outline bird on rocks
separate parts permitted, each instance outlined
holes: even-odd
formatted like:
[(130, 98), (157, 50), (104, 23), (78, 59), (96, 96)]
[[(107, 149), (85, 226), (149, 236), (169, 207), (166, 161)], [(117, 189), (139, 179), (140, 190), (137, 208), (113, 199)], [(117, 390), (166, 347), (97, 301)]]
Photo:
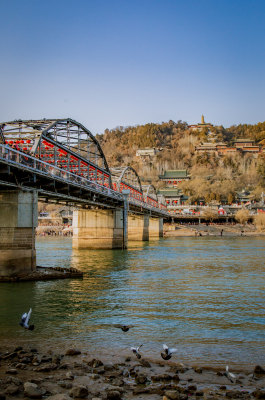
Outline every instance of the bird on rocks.
[(177, 351), (177, 349), (175, 348), (171, 348), (171, 349), (165, 344), (163, 344), (163, 346), (164, 352), (161, 352), (161, 356), (164, 360), (168, 360), (173, 356), (171, 355)]
[(32, 310), (31, 307), (28, 313), (24, 313), (21, 318), (21, 320), (19, 324), (21, 326), (26, 329), (30, 330), (34, 330), (34, 325), (29, 325), (30, 318), (31, 316)]
[(131, 349), (138, 359), (141, 359), (141, 353), (140, 355), (139, 350), (143, 345), (143, 344), (138, 347), (131, 347)]
[(227, 364), (226, 368), (226, 372), (224, 373), (224, 377), (225, 375), (233, 384), (234, 382), (236, 378), (236, 377), (233, 373), (229, 372), (229, 368)]
[(130, 325), (125, 325), (117, 324), (113, 326), (117, 327), (115, 328), (119, 328), (124, 332), (130, 331), (128, 330), (134, 326)]

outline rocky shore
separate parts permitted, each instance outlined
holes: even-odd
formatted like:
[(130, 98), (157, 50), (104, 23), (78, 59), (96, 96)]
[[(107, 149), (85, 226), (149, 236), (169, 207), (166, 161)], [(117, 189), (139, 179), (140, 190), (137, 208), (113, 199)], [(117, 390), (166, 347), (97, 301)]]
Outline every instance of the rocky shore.
[(87, 352), (82, 352), (77, 348), (49, 350), (42, 351), (27, 344), (14, 348), (0, 348), (0, 400), (27, 399), (67, 400), (76, 399), (101, 400), (127, 400), (131, 399), (162, 400), (190, 400), (241, 399), (265, 399), (265, 369), (261, 366), (257, 366), (248, 371), (232, 370), (236, 377), (230, 380), (226, 375), (224, 370), (195, 366), (186, 365), (172, 361), (156, 361), (143, 358), (138, 360), (133, 354), (128, 357), (120, 356), (118, 361), (116, 356), (110, 361), (98, 356), (93, 357)]

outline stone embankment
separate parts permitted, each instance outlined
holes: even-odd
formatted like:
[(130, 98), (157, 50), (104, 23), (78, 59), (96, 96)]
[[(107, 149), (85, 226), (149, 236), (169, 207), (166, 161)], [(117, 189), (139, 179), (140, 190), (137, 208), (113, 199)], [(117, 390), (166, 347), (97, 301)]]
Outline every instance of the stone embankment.
[(145, 359), (137, 359), (133, 357), (121, 357), (120, 362), (107, 362), (91, 357), (75, 348), (70, 348), (63, 352), (59, 350), (42, 352), (27, 346), (27, 348), (17, 347), (8, 351), (0, 349), (0, 400), (31, 399), (64, 400), (78, 399), (99, 400), (127, 400), (131, 399), (162, 400), (195, 400), (202, 399), (206, 400), (227, 399), (265, 399), (265, 369), (259, 365), (247, 372), (233, 371), (236, 376), (232, 379), (227, 377), (224, 370), (220, 370), (208, 368), (193, 367), (169, 361), (160, 361), (156, 362)]

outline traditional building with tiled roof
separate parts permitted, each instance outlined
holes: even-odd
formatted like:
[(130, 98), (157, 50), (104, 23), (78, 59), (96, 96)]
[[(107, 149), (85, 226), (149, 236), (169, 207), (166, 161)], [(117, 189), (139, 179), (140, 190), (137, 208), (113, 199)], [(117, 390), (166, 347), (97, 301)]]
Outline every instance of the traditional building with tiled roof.
[(159, 178), (161, 181), (165, 182), (167, 186), (172, 187), (176, 187), (180, 182), (191, 179), (190, 178), (190, 175), (188, 175), (187, 170), (166, 170), (163, 175), (160, 175)]
[(158, 191), (158, 195), (163, 195), (167, 204), (168, 208), (173, 207), (181, 205), (183, 205), (188, 198), (188, 197), (183, 194), (182, 190), (175, 188), (170, 188), (166, 187), (168, 188), (163, 188)]

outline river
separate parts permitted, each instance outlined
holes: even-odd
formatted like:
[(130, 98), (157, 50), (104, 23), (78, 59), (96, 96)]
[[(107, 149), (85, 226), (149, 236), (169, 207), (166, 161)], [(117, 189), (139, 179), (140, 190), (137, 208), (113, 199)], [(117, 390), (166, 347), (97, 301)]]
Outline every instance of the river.
[[(50, 266), (76, 267), (84, 272), (84, 279), (0, 284), (0, 338), (2, 343), (28, 341), (35, 343), (79, 343), (99, 351), (118, 352), (122, 354), (130, 353), (130, 346), (144, 343), (143, 351), (148, 357), (159, 358), (163, 342), (178, 349), (176, 357), (178, 361), (211, 365), (224, 365), (228, 364), (244, 366), (264, 363), (265, 343), (264, 237), (194, 237), (172, 238), (131, 245), (128, 251), (116, 250), (72, 250), (71, 238), (37, 238), (37, 265)], [(18, 324), (21, 314), (29, 309), (33, 308), (32, 321), (36, 328), (32, 333), (22, 329)], [(120, 323), (134, 325), (126, 334), (113, 326)]]

